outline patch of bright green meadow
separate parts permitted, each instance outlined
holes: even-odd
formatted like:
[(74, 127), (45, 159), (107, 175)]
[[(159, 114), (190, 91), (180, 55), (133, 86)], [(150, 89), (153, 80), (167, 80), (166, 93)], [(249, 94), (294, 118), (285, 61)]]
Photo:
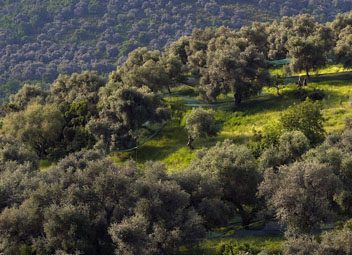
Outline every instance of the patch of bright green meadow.
[[(212, 137), (195, 141), (196, 151), (189, 150), (187, 146), (187, 135), (184, 128), (184, 122), (174, 120), (167, 124), (157, 136), (150, 140), (141, 148), (137, 151), (126, 153), (116, 153), (112, 155), (112, 159), (116, 162), (120, 162), (128, 159), (134, 159), (141, 167), (146, 162), (150, 160), (162, 161), (170, 172), (182, 171), (186, 168), (199, 150), (214, 145), (219, 141), (226, 139), (232, 139), (239, 143), (246, 143), (253, 135), (255, 131), (260, 131), (266, 126), (273, 124), (279, 119), (282, 113), (291, 105), (301, 102), (295, 95), (297, 87), (294, 83), (296, 78), (291, 78), (286, 81), (287, 84), (280, 89), (281, 96), (278, 96), (275, 88), (264, 88), (261, 94), (243, 102), (241, 106), (235, 109), (233, 106), (232, 97), (224, 95), (214, 104), (208, 104), (200, 99), (197, 95), (191, 88), (186, 86), (177, 89), (177, 92), (170, 95), (165, 96), (164, 101), (171, 103), (186, 104), (179, 112), (180, 116), (193, 108), (197, 106), (212, 108), (215, 112), (216, 119), (220, 123), (222, 127), (218, 136), (214, 138)], [(319, 73), (324, 73), (337, 72), (332, 74), (325, 74), (313, 75), (308, 85), (304, 90), (313, 91), (316, 89), (323, 90), (326, 94), (326, 98), (322, 100), (323, 112), (325, 119), (325, 129), (329, 133), (341, 130), (343, 128), (346, 117), (352, 117), (352, 72), (342, 72), (339, 66), (332, 66), (321, 70)]]
[[(328, 66), (319, 69), (315, 71), (311, 71), (310, 74), (313, 75), (336, 74), (337, 73), (349, 72), (352, 71), (352, 69), (350, 68), (345, 68), (341, 65), (326, 65)], [(278, 67), (274, 67), (270, 69), (270, 73), (273, 75), (279, 75), (283, 76), (286, 72), (285, 71), (285, 66), (282, 66)], [(298, 73), (293, 73), (292, 76), (306, 76), (306, 72), (300, 72)]]

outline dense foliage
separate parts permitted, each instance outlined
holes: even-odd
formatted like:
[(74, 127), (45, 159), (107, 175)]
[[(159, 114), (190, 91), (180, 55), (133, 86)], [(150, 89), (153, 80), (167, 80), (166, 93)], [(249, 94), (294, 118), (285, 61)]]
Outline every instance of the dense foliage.
[[(85, 150), (69, 155), (44, 172), (38, 170), (38, 157), (27, 147), (13, 138), (1, 136), (0, 185), (1, 196), (0, 231), (1, 251), (7, 254), (114, 254), (176, 254), (180, 246), (204, 237), (205, 230), (226, 224), (235, 215), (240, 215), (245, 229), (262, 210), (269, 217), (274, 217), (287, 227), (287, 240), (282, 254), (305, 254), (309, 251), (319, 254), (350, 254), (351, 235), (351, 225), (347, 222), (344, 227), (324, 233), (320, 239), (316, 239), (311, 233), (317, 233), (325, 224), (351, 217), (352, 199), (351, 180), (351, 129), (348, 124), (342, 133), (329, 135), (321, 145), (309, 150), (309, 140), (299, 131), (285, 133), (280, 137), (278, 146), (279, 154), (291, 159), (279, 161), (275, 167), (259, 165), (249, 149), (228, 140), (200, 152), (198, 156), (184, 172), (170, 175), (160, 163), (147, 163), (142, 172), (131, 161), (117, 167), (100, 152)], [(259, 250), (249, 247), (225, 246), (222, 254), (258, 254)]]

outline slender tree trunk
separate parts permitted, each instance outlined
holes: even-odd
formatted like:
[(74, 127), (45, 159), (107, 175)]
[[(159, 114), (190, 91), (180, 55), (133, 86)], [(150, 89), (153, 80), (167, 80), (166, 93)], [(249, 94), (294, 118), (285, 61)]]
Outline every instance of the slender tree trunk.
[(309, 69), (310, 68), (306, 67), (306, 75), (309, 79), (310, 78)]
[(303, 82), (303, 86), (307, 86), (308, 84), (308, 77), (305, 77)]
[(193, 143), (194, 139), (190, 136), (188, 136), (188, 140), (187, 145), (191, 150), (194, 150)]
[(277, 95), (281, 97), (280, 88), (279, 86), (276, 87), (277, 91)]
[(171, 90), (169, 85), (167, 85), (168, 93), (171, 94)]
[(246, 212), (242, 205), (240, 204), (237, 205), (238, 212), (242, 220), (242, 225), (244, 229), (248, 229), (249, 227), (250, 222), (251, 224), (251, 217), (250, 213)]

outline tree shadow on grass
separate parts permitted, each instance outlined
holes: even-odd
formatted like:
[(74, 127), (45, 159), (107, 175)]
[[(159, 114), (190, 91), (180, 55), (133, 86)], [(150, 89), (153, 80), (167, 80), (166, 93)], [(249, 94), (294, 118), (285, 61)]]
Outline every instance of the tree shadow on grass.
[[(299, 103), (305, 100), (305, 98), (301, 98), (297, 95), (298, 93), (298, 89), (283, 90), (281, 97), (273, 94), (268, 94), (254, 97), (245, 101), (238, 107), (233, 107), (231, 111), (239, 111), (244, 113), (247, 115), (252, 115), (266, 112), (275, 111), (283, 111), (295, 103)], [(349, 96), (338, 92), (327, 89), (322, 88), (321, 90), (325, 92), (324, 104), (329, 105), (335, 105), (349, 99)], [(351, 79), (344, 82), (340, 80), (335, 80), (325, 81), (331, 86), (347, 86), (350, 80), (352, 86), (352, 77), (351, 75)], [(304, 88), (307, 93), (313, 92), (315, 89), (319, 89), (319, 83), (311, 83), (308, 87)]]
[(228, 135), (220, 134), (215, 137), (211, 137), (196, 139), (194, 143), (195, 150), (190, 150), (187, 146), (187, 139), (188, 137), (184, 127), (179, 126), (169, 125), (164, 128), (161, 133), (149, 141), (137, 150), (126, 153), (113, 153), (112, 158), (118, 162), (130, 159), (134, 160), (138, 163), (144, 164), (148, 161), (163, 161), (167, 166), (169, 168), (173, 170), (179, 170), (182, 168), (186, 168), (190, 162), (200, 150), (214, 146), (216, 143), (224, 141), (226, 139), (230, 139), (237, 143), (242, 144), (249, 140), (248, 135)]
[(332, 82), (341, 83), (341, 81), (352, 81), (352, 72), (342, 72), (340, 73), (324, 74), (322, 75), (312, 76), (310, 79), (311, 82)]

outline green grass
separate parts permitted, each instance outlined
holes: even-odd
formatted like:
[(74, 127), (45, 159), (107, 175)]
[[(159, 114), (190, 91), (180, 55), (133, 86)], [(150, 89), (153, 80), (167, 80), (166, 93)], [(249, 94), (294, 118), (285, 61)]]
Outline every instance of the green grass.
[(222, 255), (221, 252), (226, 246), (249, 247), (254, 250), (265, 251), (271, 255), (281, 254), (282, 246), (284, 239), (283, 237), (245, 237), (241, 238), (219, 238), (209, 239), (202, 241), (197, 244), (189, 246), (182, 247), (180, 251), (180, 255)]
[(188, 164), (192, 159), (195, 153), (191, 151), (185, 146), (187, 142), (187, 135), (184, 129), (178, 125), (173, 122), (167, 125), (155, 138), (146, 143), (143, 147), (136, 151), (129, 153), (114, 153), (111, 158), (116, 162), (118, 162), (127, 159), (132, 159), (136, 161), (141, 165), (150, 160), (157, 161), (162, 161), (171, 168), (171, 166), (173, 171), (181, 170), (188, 165)]
[[(312, 75), (316, 75), (333, 74), (347, 72), (352, 71), (352, 70), (350, 67), (349, 69), (345, 68), (341, 65), (327, 65), (326, 67), (318, 69), (318, 70), (309, 72)], [(283, 66), (279, 67), (275, 67), (270, 69), (270, 73), (273, 75), (279, 75), (283, 76), (285, 72), (284, 69), (286, 68)], [(306, 76), (306, 72), (301, 71), (303, 72), (293, 73), (292, 76)]]
[[(269, 235), (265, 236), (254, 236), (253, 232), (251, 233), (247, 232), (247, 236), (243, 236), (244, 232), (238, 236), (238, 230), (243, 230), (241, 223), (241, 219), (237, 217), (232, 220), (230, 225), (214, 229), (210, 232), (208, 232), (207, 238), (203, 240), (183, 246), (180, 250), (179, 255), (222, 255), (225, 248), (229, 249), (242, 248), (242, 250), (251, 251), (255, 254), (264, 251), (271, 255), (280, 255), (282, 251), (282, 246), (285, 239), (282, 235), (273, 236)], [(250, 229), (253, 231), (263, 229), (263, 220), (255, 223), (251, 224)], [(233, 253), (225, 253), (227, 255)]]
[[(219, 141), (226, 139), (231, 139), (239, 143), (245, 143), (249, 141), (253, 135), (255, 131), (259, 131), (277, 121), (284, 110), (294, 103), (300, 103), (299, 99), (295, 97), (295, 91), (297, 91), (297, 87), (294, 83), (296, 78), (286, 80), (287, 84), (281, 88), (280, 92), (282, 96), (277, 96), (275, 88), (264, 88), (261, 94), (243, 102), (242, 106), (234, 110), (232, 97), (224, 95), (220, 97), (218, 102), (214, 104), (209, 104), (199, 99), (197, 95), (189, 86), (178, 87), (176, 92), (164, 98), (166, 102), (175, 102), (187, 104), (184, 110), (191, 110), (193, 106), (200, 105), (213, 108), (216, 114), (216, 118), (222, 126), (221, 131), (217, 137), (198, 140), (194, 143), (196, 150), (192, 151), (187, 148), (187, 136), (182, 122), (172, 121), (166, 125), (159, 135), (150, 140), (141, 148), (137, 151), (129, 153), (116, 153), (110, 156), (114, 161), (118, 163), (128, 159), (133, 159), (142, 167), (149, 160), (164, 162), (169, 172), (175, 172), (184, 170), (189, 164), (199, 150), (215, 145)], [(343, 129), (346, 117), (352, 117), (352, 72), (338, 72), (343, 70), (338, 66), (331, 66), (319, 71), (322, 73), (336, 72), (337, 73), (313, 76), (305, 90), (310, 91), (317, 89), (323, 90), (327, 96), (322, 102), (323, 108), (323, 114), (325, 118), (325, 128), (328, 134)]]
[(39, 165), (39, 167), (40, 171), (44, 171), (51, 167), (53, 163), (52, 161), (48, 160), (40, 160)]

